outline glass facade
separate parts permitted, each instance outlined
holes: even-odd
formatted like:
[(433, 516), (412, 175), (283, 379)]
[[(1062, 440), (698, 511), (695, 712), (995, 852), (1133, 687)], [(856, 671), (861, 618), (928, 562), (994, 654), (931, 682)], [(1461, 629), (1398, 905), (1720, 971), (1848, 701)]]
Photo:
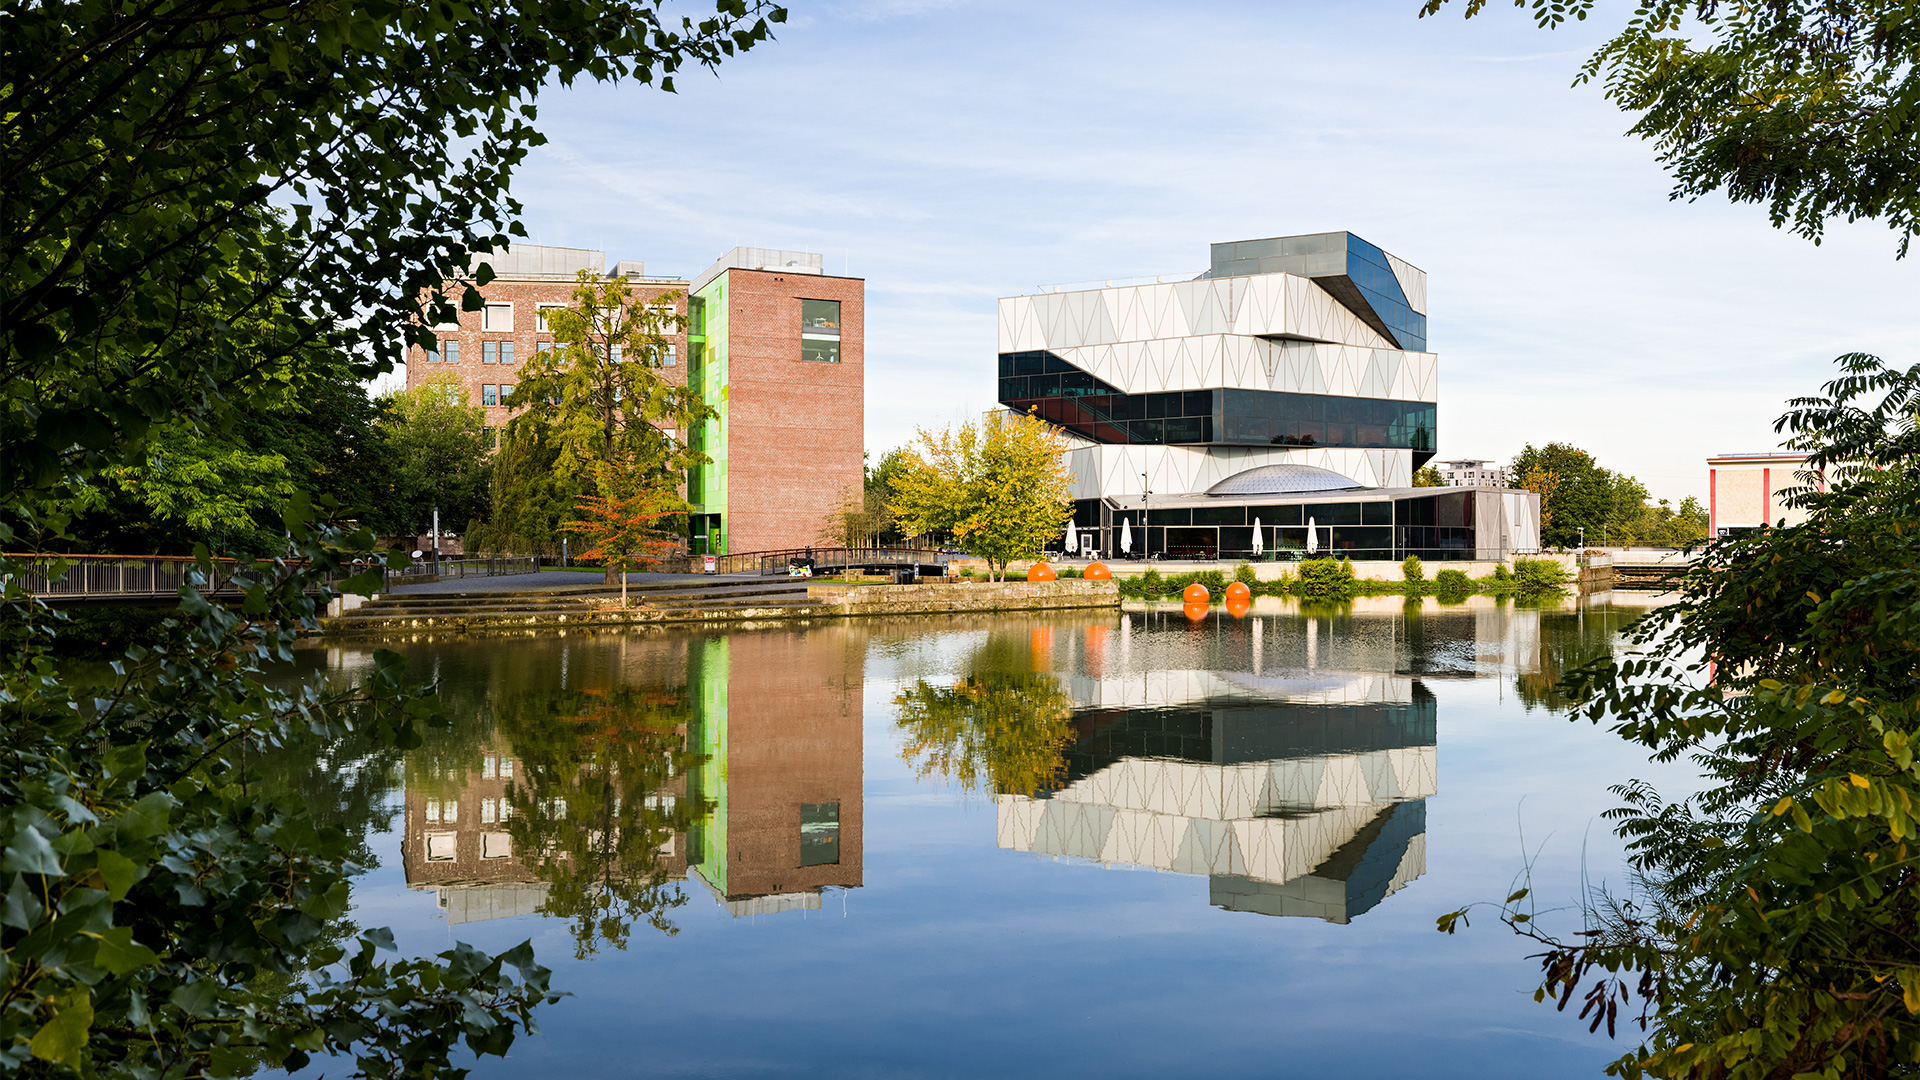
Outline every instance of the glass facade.
[(1314, 280), (1367, 321), (1386, 332), (1403, 350), (1427, 351), (1427, 317), (1413, 310), (1383, 250), (1352, 234), (1341, 232), (1214, 244), (1211, 269), (1215, 278), (1271, 273), (1285, 273)]
[[(1259, 523), (1263, 559), (1299, 559), (1307, 556), (1307, 522), (1313, 522), (1316, 554), (1358, 559), (1399, 561), (1412, 554), (1426, 561), (1470, 560), (1476, 557), (1473, 493), (1462, 491), (1407, 498), (1264, 505), (1240, 504), (1147, 508), (1144, 517), (1139, 506), (1112, 509), (1104, 544), (1091, 545), (1108, 554), (1118, 555), (1122, 524), (1130, 524), (1135, 557), (1253, 560), (1253, 524)], [(1076, 528), (1098, 530), (1098, 524), (1083, 524), (1081, 509), (1076, 505)]]
[(721, 274), (688, 300), (688, 385), (697, 389), (703, 401), (720, 415), (695, 426), (688, 434), (690, 446), (710, 459), (709, 463), (688, 469), (687, 498), (691, 506), (689, 521), (691, 551), (696, 554), (724, 554), (728, 552), (726, 524), (727, 492), (728, 340), (725, 296), (728, 274)]
[(1437, 406), (1431, 402), (1233, 389), (1213, 389), (1140, 394), (1125, 394), (1048, 351), (1000, 353), (999, 401), (1010, 408), (1029, 412), (1095, 441), (1110, 444), (1200, 444), (1405, 449), (1431, 454), (1435, 450)]

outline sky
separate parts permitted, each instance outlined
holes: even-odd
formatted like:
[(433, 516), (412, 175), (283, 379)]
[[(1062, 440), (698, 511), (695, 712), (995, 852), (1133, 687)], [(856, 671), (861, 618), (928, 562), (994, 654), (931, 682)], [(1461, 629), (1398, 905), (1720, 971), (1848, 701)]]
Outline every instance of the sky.
[(1633, 120), (1572, 78), (1624, 6), (1568, 29), (1537, 30), (1525, 12), (1499, 4), (1466, 21), (1457, 0), (1439, 17), (1418, 19), (1418, 1), (1320, 3), (799, 1), (775, 39), (707, 73), (683, 74), (674, 95), (634, 84), (553, 88), (540, 97), (540, 126), (550, 139), (515, 175), (531, 242), (606, 250), (609, 259), (644, 259), (650, 275), (695, 275), (736, 244), (824, 252), (829, 272), (864, 277), (867, 289), (866, 449), (872, 455), (995, 406), (996, 300), (1046, 284), (1204, 271), (1210, 242), (1351, 230), (1429, 273), (1429, 345), (1441, 358), (1439, 457), (1508, 460), (1527, 444), (1570, 441), (1669, 500), (1706, 496), (1707, 455), (1778, 447), (1772, 425), (1787, 398), (1816, 391), (1842, 353), (1865, 350), (1906, 366), (1920, 360), (1919, 258), (1896, 260), (1896, 237), (1880, 223), (1834, 224), (1820, 246), (1769, 226), (1764, 209), (1714, 198), (1676, 203), (1651, 146), (1625, 133)]

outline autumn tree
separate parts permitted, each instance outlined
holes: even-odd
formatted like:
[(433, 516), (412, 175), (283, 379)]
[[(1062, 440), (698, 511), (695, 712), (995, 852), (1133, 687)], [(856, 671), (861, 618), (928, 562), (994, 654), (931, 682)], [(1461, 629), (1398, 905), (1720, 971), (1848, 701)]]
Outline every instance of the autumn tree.
[(1046, 542), (1057, 535), (1073, 512), (1065, 440), (1036, 415), (995, 412), (978, 423), (968, 422), (938, 433), (920, 430), (918, 447), (900, 475), (891, 511), (912, 534), (946, 533), (987, 561), (995, 578), (1001, 579), (1010, 560), (1039, 556)]
[(602, 465), (596, 494), (581, 495), (578, 505), (579, 517), (562, 528), (586, 538), (590, 546), (577, 557), (602, 561), (610, 577), (618, 575), (622, 607), (628, 606), (628, 573), (656, 564), (680, 548), (676, 534), (665, 525), (686, 512), (686, 505), (665, 477), (649, 477), (637, 470), (620, 470), (617, 465)]

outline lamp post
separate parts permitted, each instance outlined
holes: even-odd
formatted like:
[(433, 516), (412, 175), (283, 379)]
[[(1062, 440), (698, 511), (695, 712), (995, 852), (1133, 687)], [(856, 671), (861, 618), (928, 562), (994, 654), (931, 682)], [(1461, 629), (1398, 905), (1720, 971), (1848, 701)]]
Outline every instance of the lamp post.
[(1148, 504), (1150, 493), (1148, 486), (1148, 475), (1144, 470), (1141, 474), (1142, 480), (1142, 533), (1143, 555), (1150, 566), (1151, 547), (1148, 520)]

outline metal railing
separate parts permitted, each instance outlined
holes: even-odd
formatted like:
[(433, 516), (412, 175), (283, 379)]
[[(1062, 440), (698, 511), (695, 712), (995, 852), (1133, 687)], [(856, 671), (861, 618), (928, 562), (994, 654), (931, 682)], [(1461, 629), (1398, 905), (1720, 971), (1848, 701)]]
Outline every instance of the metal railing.
[(500, 556), (430, 560), (417, 560), (403, 570), (386, 572), (386, 584), (391, 586), (423, 581), (521, 575), (540, 572), (540, 560), (537, 555), (520, 556)]
[[(40, 598), (73, 599), (116, 596), (133, 597), (163, 597), (176, 595), (200, 564), (196, 558), (185, 556), (56, 555), (9, 552), (5, 557), (23, 562), (25, 568), (16, 571), (16, 578), (30, 593)], [(228, 582), (240, 564), (230, 559), (214, 559), (215, 582), (214, 595), (239, 594)], [(328, 575), (329, 585), (364, 572), (371, 567), (363, 564), (344, 567)], [(65, 569), (55, 569), (63, 561)]]
[[(884, 569), (946, 565), (953, 556), (940, 550), (908, 547), (814, 547), (757, 551), (713, 556), (716, 574), (753, 573), (763, 575), (787, 574), (794, 559), (811, 559), (816, 572), (862, 567)], [(662, 561), (656, 569), (665, 572), (703, 573), (705, 555), (691, 554), (683, 558)]]

